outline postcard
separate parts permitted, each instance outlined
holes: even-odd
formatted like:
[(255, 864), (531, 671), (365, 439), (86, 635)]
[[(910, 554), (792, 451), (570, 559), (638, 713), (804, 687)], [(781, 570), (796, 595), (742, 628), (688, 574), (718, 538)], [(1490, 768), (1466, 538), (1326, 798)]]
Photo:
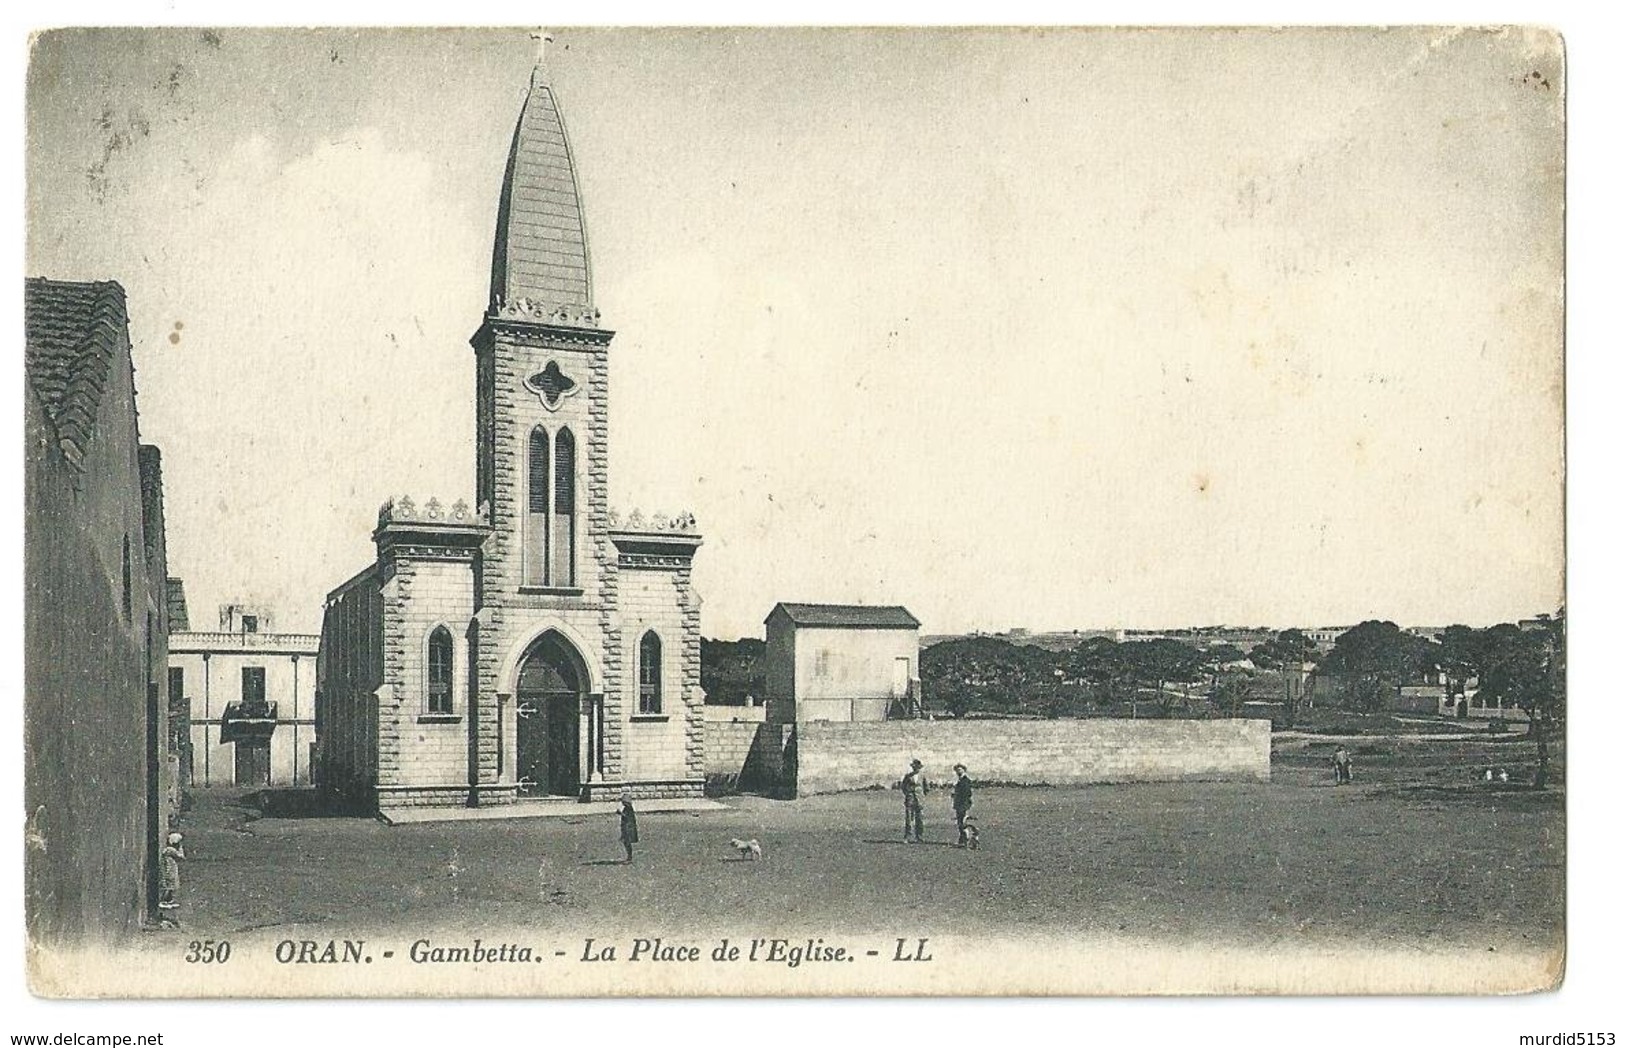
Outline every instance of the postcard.
[(24, 900), (32, 992), (67, 998), (1506, 994), (1557, 988), (1566, 962), (1565, 57), (1560, 36), (1534, 28), (1268, 29), (200, 29), (50, 29), (32, 39), (26, 103)]

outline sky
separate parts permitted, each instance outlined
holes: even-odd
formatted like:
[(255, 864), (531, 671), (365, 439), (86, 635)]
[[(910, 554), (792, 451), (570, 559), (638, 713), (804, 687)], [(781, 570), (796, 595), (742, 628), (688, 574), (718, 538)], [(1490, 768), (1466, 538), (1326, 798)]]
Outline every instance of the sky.
[[(1215, 624), (1490, 623), (1553, 610), (1563, 601), (1563, 60), (1555, 38), (1537, 31), (555, 31), (548, 66), (569, 129), (587, 216), (597, 307), (617, 335), (611, 349), (611, 504), (697, 515), (706, 540), (695, 567), (706, 636), (751, 636), (777, 600), (903, 603), (935, 632)], [(390, 495), (472, 497), (474, 358), (468, 343), (485, 307), (500, 175), (535, 53), (526, 31), (178, 30), (64, 31), (37, 40), (28, 76), (27, 273), (65, 279), (119, 279), (129, 295), (143, 440), (163, 447), (171, 572), (185, 579), (195, 625), (210, 626), (216, 604), (241, 599), (274, 605), (279, 629), (316, 630), (324, 595), (369, 562), (377, 506)]]

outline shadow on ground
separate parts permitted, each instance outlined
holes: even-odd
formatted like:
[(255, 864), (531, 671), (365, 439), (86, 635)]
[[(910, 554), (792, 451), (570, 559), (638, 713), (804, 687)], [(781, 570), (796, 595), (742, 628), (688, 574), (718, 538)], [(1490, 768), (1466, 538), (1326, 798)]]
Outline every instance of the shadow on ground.
[(268, 788), (246, 794), (240, 799), (242, 805), (258, 813), (260, 817), (278, 819), (345, 818), (366, 816), (372, 813), (357, 806), (338, 803), (315, 788)]

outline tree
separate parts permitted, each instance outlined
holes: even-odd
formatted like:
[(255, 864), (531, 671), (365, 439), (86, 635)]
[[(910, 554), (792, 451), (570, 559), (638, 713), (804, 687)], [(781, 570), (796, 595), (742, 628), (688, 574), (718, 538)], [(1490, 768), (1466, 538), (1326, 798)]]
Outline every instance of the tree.
[(1238, 673), (1230, 673), (1216, 678), (1211, 693), (1211, 697), (1215, 707), (1222, 713), (1232, 718), (1241, 716), (1242, 708), (1250, 693), (1250, 681), (1246, 675)]
[[(1164, 716), (1169, 715), (1171, 704), (1164, 687), (1168, 682), (1186, 683), (1200, 679), (1204, 674), (1204, 660), (1202, 654), (1190, 645), (1170, 638), (1156, 638), (1151, 640), (1130, 642), (1120, 645), (1119, 650), (1126, 662), (1130, 675), (1136, 684), (1154, 686), (1158, 697), (1159, 712)], [(1137, 709), (1131, 708), (1131, 715), (1137, 714)]]
[(1260, 668), (1275, 669), (1280, 672), (1283, 689), (1283, 723), (1289, 728), (1295, 725), (1303, 692), (1306, 665), (1315, 652), (1315, 645), (1300, 629), (1287, 629), (1278, 633), (1271, 639), (1255, 647), (1248, 657)]
[(701, 658), (701, 686), (705, 693), (707, 705), (744, 705), (748, 696), (760, 702), (765, 699), (765, 670), (763, 664), (765, 641), (753, 637), (734, 641), (724, 641), (702, 638), (700, 646)]
[(1365, 714), (1380, 710), (1390, 696), (1397, 696), (1400, 686), (1437, 661), (1432, 642), (1404, 632), (1393, 622), (1371, 620), (1360, 624), (1340, 635), (1321, 663), (1321, 670), (1347, 679), (1353, 685), (1355, 709)]
[(1439, 636), (1439, 662), (1446, 678), (1446, 698), (1452, 703), (1465, 696), (1466, 684), (1468, 680), (1479, 675), (1482, 668), (1484, 641), (1483, 632), (1464, 625), (1450, 625)]
[(1121, 650), (1123, 646), (1108, 638), (1094, 637), (1083, 641), (1068, 653), (1064, 662), (1064, 670), (1070, 677), (1081, 681), (1092, 691), (1097, 705), (1110, 706), (1133, 694), (1134, 680), (1130, 667)]
[(1479, 696), (1503, 706), (1515, 705), (1526, 711), (1538, 750), (1534, 786), (1544, 788), (1549, 772), (1548, 734), (1562, 725), (1566, 712), (1566, 624), (1564, 608), (1554, 617), (1542, 615), (1535, 626), (1527, 630), (1511, 624), (1501, 624), (1484, 631)]
[(1052, 654), (1041, 649), (1012, 644), (999, 638), (972, 636), (943, 641), (922, 650), (920, 660), (922, 686), (926, 694), (959, 717), (974, 709), (1015, 710), (1054, 686), (1048, 662)]

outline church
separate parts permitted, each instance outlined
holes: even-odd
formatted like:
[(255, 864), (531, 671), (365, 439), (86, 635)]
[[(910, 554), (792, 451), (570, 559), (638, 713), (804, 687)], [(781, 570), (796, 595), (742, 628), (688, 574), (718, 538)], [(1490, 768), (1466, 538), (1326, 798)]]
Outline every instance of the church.
[(700, 601), (692, 586), (692, 563), (701, 541), (691, 514), (618, 517), (608, 505), (609, 348), (613, 337), (594, 306), (586, 227), (570, 139), (540, 57), (513, 136), (498, 204), (489, 301), (474, 337), (476, 447), (474, 502), (392, 497), (378, 512), (373, 563), (331, 592), (325, 603), (316, 683), (317, 783), (335, 802), (370, 810), (504, 805), (535, 799), (671, 798), (702, 796), (705, 775), (703, 699), (699, 684)]

